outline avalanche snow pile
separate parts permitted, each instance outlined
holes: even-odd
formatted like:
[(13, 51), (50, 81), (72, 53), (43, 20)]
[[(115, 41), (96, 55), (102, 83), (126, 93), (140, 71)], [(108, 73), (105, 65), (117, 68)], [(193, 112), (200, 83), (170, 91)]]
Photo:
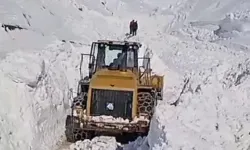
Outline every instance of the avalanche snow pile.
[[(0, 149), (19, 149), (23, 150), (28, 149), (35, 149), (48, 150), (52, 149), (59, 141), (63, 139), (64, 133), (65, 119), (70, 107), (69, 94), (69, 87), (76, 87), (76, 81), (74, 81), (79, 75), (77, 66), (79, 65), (80, 51), (84, 52), (84, 47), (80, 49), (73, 48), (68, 44), (59, 42), (47, 47), (46, 50), (39, 52), (27, 52), (17, 51), (7, 55), (5, 59), (0, 62), (0, 87), (1, 103), (0, 116), (1, 120), (0, 127)], [(70, 80), (72, 84), (68, 84)]]
[[(239, 64), (238, 64), (224, 72), (225, 66), (219, 65), (192, 75), (191, 77), (186, 79), (184, 88), (176, 103), (176, 107), (168, 105), (159, 105), (156, 114), (158, 123), (151, 131), (151, 141), (156, 147), (162, 146), (166, 148), (177, 149), (181, 148), (190, 149), (226, 149), (230, 150), (241, 149), (247, 150), (250, 146), (250, 132), (249, 111), (250, 105), (249, 101), (250, 95), (249, 77), (250, 73), (250, 60), (247, 60)], [(156, 131), (156, 129), (159, 124), (162, 132)], [(156, 137), (160, 137), (161, 142), (157, 142), (155, 139)], [(155, 137), (156, 132), (159, 134)]]
[[(250, 124), (249, 120), (250, 96), (250, 64), (249, 55), (241, 51), (230, 50), (226, 47), (204, 41), (186, 41), (178, 40), (174, 37), (169, 36), (164, 40), (171, 44), (170, 49), (167, 44), (161, 46), (172, 50), (168, 52), (162, 52), (158, 49), (157, 53), (164, 62), (168, 64), (168, 70), (171, 72), (179, 72), (179, 78), (182, 74), (186, 74), (183, 78), (183, 83), (178, 82), (174, 83), (168, 73), (166, 73), (166, 84), (170, 83), (167, 87), (164, 95), (166, 99), (158, 105), (155, 115), (152, 122), (148, 139), (148, 143), (151, 149), (226, 149), (231, 150), (242, 149), (247, 150), (250, 145)], [(159, 43), (159, 40), (151, 43), (153, 45)], [(157, 64), (153, 67), (157, 68)]]

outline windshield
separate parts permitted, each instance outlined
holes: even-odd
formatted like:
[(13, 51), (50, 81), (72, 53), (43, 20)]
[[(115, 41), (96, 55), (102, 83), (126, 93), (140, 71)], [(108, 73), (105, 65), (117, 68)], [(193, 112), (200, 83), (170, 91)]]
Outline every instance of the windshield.
[(115, 63), (115, 60), (116, 62), (119, 56), (120, 54), (121, 56), (122, 51), (118, 49), (119, 50), (115, 49), (111, 49), (111, 51), (109, 46), (108, 45), (105, 49), (105, 64), (106, 66), (110, 66), (112, 64), (110, 63)]
[(97, 69), (104, 68), (108, 67), (108, 68), (112, 69), (116, 69), (114, 70), (121, 68), (125, 69), (126, 68), (132, 68), (137, 66), (134, 58), (138, 56), (135, 56), (134, 50), (130, 49), (124, 49), (127, 48), (123, 45), (101, 45), (103, 46), (98, 46), (97, 63)]

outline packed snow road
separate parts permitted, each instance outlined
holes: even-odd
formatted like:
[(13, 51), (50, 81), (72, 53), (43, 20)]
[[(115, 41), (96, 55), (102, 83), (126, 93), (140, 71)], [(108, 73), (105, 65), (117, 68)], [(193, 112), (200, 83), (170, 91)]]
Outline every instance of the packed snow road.
[[(148, 138), (139, 139), (123, 147), (128, 150), (139, 149), (145, 150), (150, 149), (201, 149), (208, 150), (212, 149), (245, 150), (250, 150), (250, 126), (249, 122), (250, 94), (250, 76), (249, 32), (250, 2), (243, 0), (208, 1), (204, 0), (173, 0), (169, 1), (157, 0), (153, 1), (125, 0), (102, 1), (96, 0), (86, 1), (72, 0), (52, 1), (46, 0), (40, 1), (0, 0), (0, 22), (3, 26), (0, 30), (0, 54), (1, 58), (0, 69), (0, 149), (13, 150), (17, 149), (24, 150), (33, 150), (72, 149), (76, 147), (81, 148), (113, 150), (120, 146), (113, 137), (98, 137), (90, 141), (78, 142), (70, 146), (64, 139), (64, 132), (65, 118), (68, 113), (71, 102), (69, 98), (69, 88), (76, 89), (79, 76), (80, 53), (90, 51), (89, 43), (99, 39), (124, 39), (124, 35), (128, 32), (128, 22), (132, 19), (138, 20), (139, 24), (138, 36), (132, 38), (129, 40), (141, 41), (143, 46), (140, 56), (146, 51), (152, 53), (152, 66), (156, 72), (165, 75), (165, 83), (164, 100), (157, 107)], [(15, 27), (6, 29), (7, 24)]]

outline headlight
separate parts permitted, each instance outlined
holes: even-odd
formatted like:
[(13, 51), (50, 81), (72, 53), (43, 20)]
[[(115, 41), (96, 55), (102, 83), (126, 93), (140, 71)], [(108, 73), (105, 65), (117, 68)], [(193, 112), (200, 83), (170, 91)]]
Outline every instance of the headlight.
[(73, 116), (79, 117), (78, 116), (82, 115), (82, 109), (74, 109), (73, 112)]
[(78, 116), (76, 109), (74, 109), (73, 112), (73, 116)]

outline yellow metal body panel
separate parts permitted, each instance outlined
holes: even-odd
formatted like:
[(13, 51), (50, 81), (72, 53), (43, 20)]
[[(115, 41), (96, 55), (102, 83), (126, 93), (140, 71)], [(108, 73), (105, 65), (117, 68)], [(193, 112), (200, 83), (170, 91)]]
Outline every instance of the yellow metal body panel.
[(152, 75), (148, 73), (147, 73), (141, 77), (140, 82), (140, 86), (152, 87), (153, 88), (159, 89), (163, 89), (164, 80), (164, 76), (154, 75)]
[(152, 87), (158, 89), (163, 89), (164, 83), (164, 76), (154, 75), (152, 77), (151, 75)]
[(137, 114), (137, 78), (135, 74), (132, 71), (128, 70), (125, 72), (117, 70), (113, 70), (103, 69), (101, 70), (100, 70), (93, 75), (90, 81), (89, 91), (88, 91), (87, 110), (87, 115), (89, 116), (90, 114), (91, 96), (92, 91), (91, 90), (92, 88), (97, 89), (118, 90), (131, 91), (133, 91), (133, 104), (132, 117), (134, 118)]

